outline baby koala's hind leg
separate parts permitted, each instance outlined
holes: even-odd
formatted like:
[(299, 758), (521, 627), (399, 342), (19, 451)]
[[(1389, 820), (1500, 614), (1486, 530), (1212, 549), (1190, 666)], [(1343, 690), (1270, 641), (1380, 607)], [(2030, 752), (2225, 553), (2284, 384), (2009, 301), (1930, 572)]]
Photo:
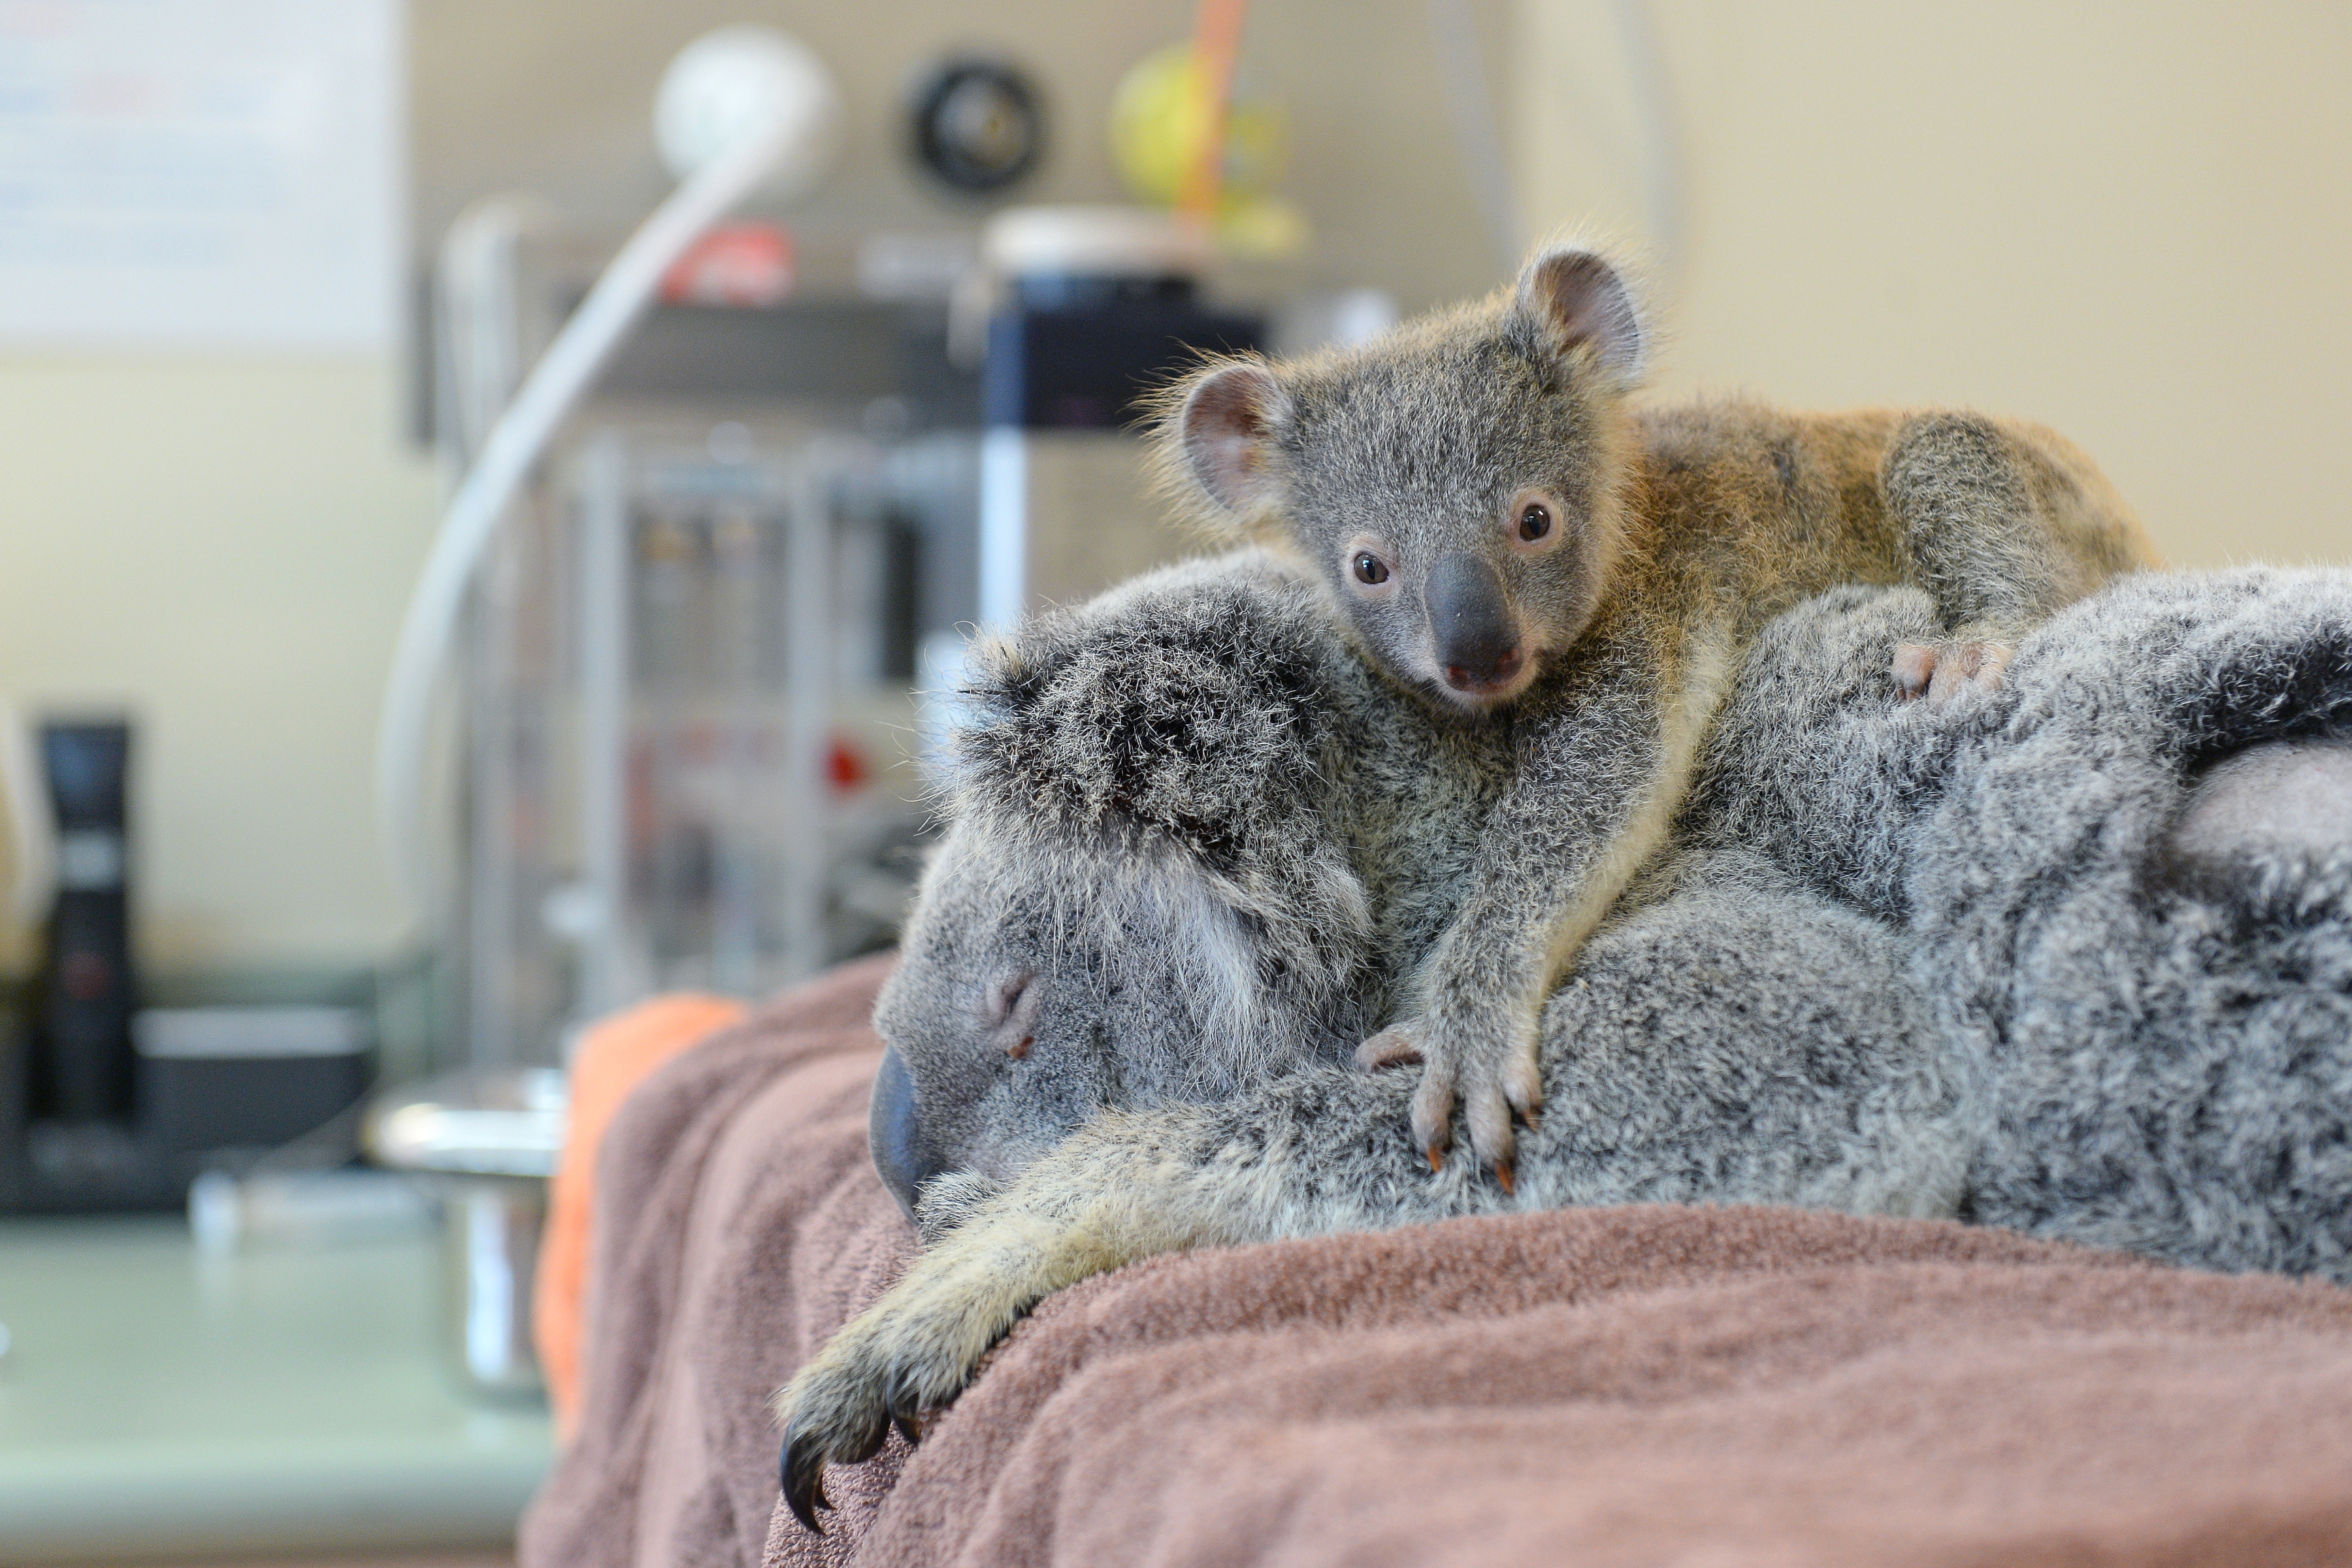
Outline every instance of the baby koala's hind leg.
[(1896, 650), (1892, 672), (1903, 695), (1943, 701), (1971, 686), (1997, 687), (2019, 634), (2080, 593), (2079, 574), (2034, 486), (2028, 458), (2012, 437), (1990, 419), (1966, 413), (1937, 413), (1912, 418), (1896, 432), (1882, 464), (1882, 490), (1910, 558), (1911, 575), (1930, 593), (1951, 636), (1935, 644), (1905, 644)]

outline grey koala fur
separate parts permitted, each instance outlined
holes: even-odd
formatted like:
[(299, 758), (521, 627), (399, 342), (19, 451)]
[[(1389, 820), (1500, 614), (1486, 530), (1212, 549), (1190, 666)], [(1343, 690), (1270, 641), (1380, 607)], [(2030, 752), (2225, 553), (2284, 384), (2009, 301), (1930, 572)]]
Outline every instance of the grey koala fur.
[[(2263, 573), (2133, 579), (2073, 608), (2021, 645), (2004, 686), (1937, 707), (1899, 699), (1888, 650), (1935, 629), (1933, 605), (1916, 590), (1840, 589), (1782, 616), (1759, 637), (1702, 760), (1672, 849), (1639, 880), (1546, 1006), (1541, 1051), (1549, 1110), (1528, 1138), (1516, 1194), (1458, 1166), (1432, 1180), (1396, 1124), (1412, 1086), (1339, 1065), (1373, 990), (1436, 937), (1476, 850), (1460, 833), (1419, 860), (1431, 775), (1454, 773), (1470, 800), (1496, 795), (1510, 748), (1437, 758), (1463, 734), (1367, 683), (1292, 569), (1250, 556), (1181, 568), (1043, 626), (985, 658), (950, 807), (956, 828), (935, 862), (877, 1017), (921, 1120), (944, 1119), (919, 1179), (928, 1249), (898, 1289), (835, 1340), (784, 1392), (786, 1500), (813, 1527), (823, 1466), (870, 1454), (887, 1425), (952, 1399), (993, 1340), (1051, 1289), (1156, 1251), (1566, 1205), (1633, 1201), (1787, 1202), (1878, 1213), (1956, 1215), (2213, 1267), (2277, 1268), (2352, 1281), (2352, 574)], [(982, 999), (1008, 975), (1026, 975), (1030, 1049), (1016, 1059)], [(1232, 923), (1213, 963), (1178, 928), (1206, 910)], [(1187, 715), (1139, 729), (1101, 721), (1115, 712)]]
[(2155, 559), (2132, 512), (2084, 454), (2044, 427), (1950, 412), (1801, 414), (1737, 401), (1638, 410), (1628, 403), (1648, 348), (1638, 290), (1611, 258), (1571, 244), (1539, 251), (1513, 287), (1483, 302), (1424, 318), (1370, 345), (1276, 363), (1246, 357), (1210, 363), (1165, 396), (1161, 444), (1171, 487), (1204, 516), (1285, 541), (1304, 563), (1352, 643), (1400, 688), (1468, 726), (1511, 718), (1517, 759), (1453, 925), (1429, 952), (1365, 1059), (1425, 1064), (1409, 1121), (1435, 1171), (1458, 1103), (1475, 1158), (1513, 1181), (1514, 1120), (1540, 1110), (1538, 1016), (1558, 976), (1665, 837), (1702, 740), (1744, 649), (1766, 622), (1806, 595), (1844, 583), (1918, 584), (1936, 614), (1887, 658), (1905, 685), (1939, 699), (1970, 678), (1994, 679), (2011, 639), (2063, 604)]

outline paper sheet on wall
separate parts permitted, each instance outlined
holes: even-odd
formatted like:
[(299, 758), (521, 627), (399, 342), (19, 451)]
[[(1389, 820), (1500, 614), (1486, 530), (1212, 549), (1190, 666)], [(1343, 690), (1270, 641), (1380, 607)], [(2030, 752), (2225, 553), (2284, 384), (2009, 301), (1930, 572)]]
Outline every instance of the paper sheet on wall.
[(382, 349), (394, 335), (400, 268), (402, 0), (0, 0), (0, 348), (164, 347), (295, 351)]

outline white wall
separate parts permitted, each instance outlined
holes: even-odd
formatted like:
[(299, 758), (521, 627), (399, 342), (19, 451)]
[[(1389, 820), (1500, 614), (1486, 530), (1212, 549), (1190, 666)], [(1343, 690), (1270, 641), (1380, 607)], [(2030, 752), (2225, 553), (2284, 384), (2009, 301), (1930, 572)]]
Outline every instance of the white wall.
[[(2352, 452), (2352, 8), (2332, 4), (1895, 5), (1861, 0), (1779, 0), (1741, 5), (1658, 0), (1654, 7), (1689, 159), (1691, 243), (1665, 301), (1673, 332), (1659, 392), (1743, 391), (1798, 405), (1959, 403), (2045, 419), (2083, 443), (2116, 479), (2176, 563), (2346, 559), (2352, 550), (2345, 458)], [(1521, 183), (1532, 218), (1544, 226), (1591, 216), (1637, 232), (1643, 227), (1635, 122), (1613, 0), (1518, 0), (1514, 91)]]

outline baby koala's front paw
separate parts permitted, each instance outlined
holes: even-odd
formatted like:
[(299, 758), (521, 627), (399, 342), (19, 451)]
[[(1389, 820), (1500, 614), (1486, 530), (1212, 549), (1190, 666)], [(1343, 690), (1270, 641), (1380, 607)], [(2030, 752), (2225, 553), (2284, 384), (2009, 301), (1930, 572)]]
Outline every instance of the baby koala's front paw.
[(1941, 705), (1969, 689), (1997, 689), (2015, 648), (2012, 643), (1990, 640), (1961, 640), (1930, 644), (1903, 643), (1895, 647), (1891, 670), (1901, 696), (1908, 700), (1924, 697), (1932, 704)]
[(1354, 1058), (1359, 1070), (1374, 1071), (1419, 1063), (1424, 1070), (1412, 1103), (1411, 1126), (1415, 1146), (1423, 1152), (1433, 1173), (1441, 1171), (1451, 1139), (1451, 1124), (1457, 1100), (1462, 1106), (1473, 1152), (1482, 1167), (1492, 1169), (1507, 1194), (1514, 1189), (1514, 1116), (1534, 1128), (1541, 1108), (1541, 1089), (1532, 1038), (1522, 1042), (1437, 1028), (1425, 1019), (1392, 1026), (1359, 1047)]

